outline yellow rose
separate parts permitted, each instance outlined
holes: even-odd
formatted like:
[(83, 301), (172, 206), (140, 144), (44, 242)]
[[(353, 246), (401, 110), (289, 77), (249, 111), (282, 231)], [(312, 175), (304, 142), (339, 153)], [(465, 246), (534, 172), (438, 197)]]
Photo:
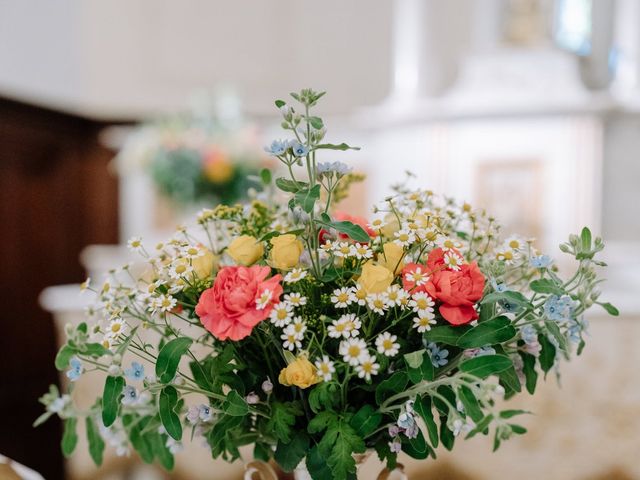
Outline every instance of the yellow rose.
[(394, 278), (393, 273), (385, 267), (371, 262), (368, 262), (363, 265), (361, 274), (357, 282), (368, 294), (382, 293), (390, 286)]
[(396, 275), (398, 275), (404, 266), (404, 262), (402, 261), (404, 253), (403, 247), (393, 242), (387, 242), (383, 246), (384, 255), (378, 255), (378, 263), (385, 267)]
[(395, 233), (400, 229), (400, 225), (396, 215), (392, 213), (388, 213), (384, 218), (385, 225), (381, 230), (383, 235), (388, 238), (393, 238)]
[(321, 381), (317, 375), (315, 366), (304, 356), (300, 356), (295, 361), (291, 363), (285, 368), (281, 370), (279, 377), (279, 381), (282, 385), (289, 386), (296, 386), (302, 389), (305, 389)]
[(264, 253), (264, 249), (262, 245), (255, 237), (247, 235), (243, 235), (233, 240), (227, 249), (227, 252), (232, 259), (237, 263), (246, 266), (250, 266), (262, 257)]
[(216, 255), (208, 249), (203, 248), (204, 254), (193, 259), (192, 264), (194, 271), (195, 275), (200, 279), (207, 279), (212, 275), (213, 271), (217, 269), (219, 260)]
[(291, 234), (284, 234), (273, 238), (269, 241), (273, 247), (270, 256), (272, 266), (281, 270), (288, 270), (298, 265), (300, 257), (303, 251), (303, 245), (301, 241), (297, 239), (295, 235)]

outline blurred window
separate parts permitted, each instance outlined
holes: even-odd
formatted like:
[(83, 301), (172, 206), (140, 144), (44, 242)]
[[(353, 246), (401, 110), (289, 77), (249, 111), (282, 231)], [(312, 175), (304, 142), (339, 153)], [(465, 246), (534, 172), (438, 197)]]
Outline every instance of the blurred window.
[(557, 45), (562, 48), (581, 56), (588, 56), (591, 52), (592, 22), (592, 0), (557, 0), (556, 3), (554, 25), (554, 39)]

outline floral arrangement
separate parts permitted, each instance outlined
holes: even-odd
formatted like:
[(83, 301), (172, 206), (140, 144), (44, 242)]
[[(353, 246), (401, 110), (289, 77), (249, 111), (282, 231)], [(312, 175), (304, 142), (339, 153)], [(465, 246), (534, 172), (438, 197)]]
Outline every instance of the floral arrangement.
[(200, 212), (194, 229), (180, 229), (173, 238), (151, 251), (135, 238), (129, 246), (141, 254), (147, 267), (139, 276), (128, 266), (113, 274), (96, 291), (95, 323), (68, 328), (68, 339), (55, 360), (57, 368), (66, 372), (71, 388), (81, 375), (106, 374), (103, 394), (90, 409), (81, 412), (66, 393), (61, 396), (55, 388), (41, 399), (47, 410), (39, 422), (56, 413), (64, 420), (63, 452), (70, 455), (77, 441), (76, 423), (85, 418), (90, 454), (99, 465), (107, 442), (123, 454), (133, 448), (146, 463), (156, 460), (170, 470), (185, 437), (200, 441), (215, 456), (234, 461), (243, 445), (253, 445), (253, 457), (266, 461), (273, 459), (287, 472), (303, 464), (313, 479), (354, 479), (357, 455), (373, 450), (392, 469), (401, 450), (417, 460), (435, 456), (439, 445), (451, 450), (459, 436), (493, 435), (495, 448), (511, 436), (526, 433), (514, 418), (526, 412), (500, 409), (497, 402), (526, 390), (532, 395), (540, 378), (583, 349), (586, 324), (582, 314), (595, 303), (616, 315), (615, 307), (599, 301), (596, 255), (604, 246), (587, 228), (559, 247), (578, 261), (574, 276), (561, 280), (551, 257), (537, 252), (532, 241), (513, 235), (503, 238), (498, 223), (484, 212), (422, 190), (408, 190), (403, 184), (377, 207), (370, 221), (332, 213), (332, 203), (350, 169), (342, 163), (321, 163), (316, 159), (325, 149), (350, 150), (347, 144), (321, 143), (326, 131), (321, 119), (309, 113), (323, 94), (307, 89), (292, 95), (300, 107), (277, 100), (290, 140), (275, 140), (267, 150), (285, 166), (290, 176), (274, 180), (266, 169), (261, 175), (265, 192), (283, 192), (285, 201), (271, 194), (246, 206), (220, 206)]
[(178, 206), (230, 204), (247, 199), (248, 189), (257, 185), (251, 178), (257, 176), (266, 159), (259, 145), (255, 128), (232, 121), (229, 126), (209, 110), (202, 112), (200, 108), (191, 113), (159, 119), (140, 126), (131, 134), (116, 159), (116, 165), (120, 171), (125, 172), (136, 166), (141, 167), (149, 173), (158, 191)]

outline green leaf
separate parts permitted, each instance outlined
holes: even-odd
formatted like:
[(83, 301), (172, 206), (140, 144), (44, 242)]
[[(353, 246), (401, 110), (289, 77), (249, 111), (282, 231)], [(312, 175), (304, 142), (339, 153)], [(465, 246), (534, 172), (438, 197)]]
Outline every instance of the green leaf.
[(282, 442), (278, 442), (277, 447), (274, 454), (274, 458), (278, 464), (285, 472), (292, 472), (304, 458), (308, 452), (310, 439), (304, 431), (297, 431), (294, 435), (290, 442), (286, 443)]
[(545, 374), (553, 367), (555, 361), (556, 355), (556, 350), (555, 346), (551, 343), (545, 335), (541, 334), (538, 336), (538, 340), (541, 346), (541, 351), (539, 357), (539, 362), (542, 369)]
[(568, 358), (569, 352), (569, 348), (567, 340), (560, 330), (558, 324), (553, 321), (545, 321), (545, 325), (550, 333), (551, 333), (558, 343), (560, 350), (562, 350)]
[(279, 100), (275, 100), (275, 104), (277, 108), (281, 108), (282, 106), (286, 105), (286, 102), (278, 99)]
[(99, 357), (105, 355), (110, 355), (111, 351), (104, 348), (102, 344), (96, 343), (87, 343), (84, 347), (82, 353), (87, 355)]
[(491, 304), (501, 302), (506, 302), (512, 305), (514, 305), (520, 309), (531, 309), (531, 304), (529, 300), (521, 293), (516, 291), (507, 291), (503, 292), (494, 292), (489, 294), (482, 299), (481, 304)]
[(408, 377), (406, 373), (399, 370), (390, 377), (379, 384), (376, 390), (375, 396), (376, 402), (379, 406), (387, 398), (396, 393), (402, 392), (405, 388), (408, 382)]
[(445, 326), (439, 326), (431, 329), (431, 330), (424, 333), (424, 338), (430, 342), (442, 343), (449, 345), (456, 346), (460, 337), (469, 331), (469, 327), (463, 326), (459, 327)]
[(350, 424), (360, 437), (364, 438), (373, 433), (380, 424), (382, 420), (382, 415), (370, 405), (366, 404), (360, 408), (356, 414), (351, 419)]
[(420, 415), (425, 423), (431, 445), (435, 448), (437, 448), (439, 444), (438, 428), (435, 422), (433, 415), (430, 396), (425, 395), (415, 401), (414, 407), (415, 411)]
[[(407, 373), (410, 381), (414, 384), (416, 384), (424, 380), (431, 381), (434, 379), (435, 375), (434, 367), (427, 351), (423, 349), (420, 351), (405, 355), (405, 361), (407, 364)], [(407, 355), (411, 356), (415, 353), (420, 353), (422, 360), (418, 368), (413, 368), (408, 364)], [(411, 357), (410, 361), (416, 364), (415, 357)]]
[(175, 377), (182, 355), (186, 353), (193, 341), (189, 338), (185, 337), (180, 337), (170, 341), (161, 349), (156, 362), (156, 375), (160, 382), (165, 383), (170, 383)]
[(526, 414), (530, 414), (531, 412), (525, 410), (517, 409), (513, 409), (509, 410), (505, 410), (500, 412), (500, 415), (499, 413), (500, 418), (507, 419), (511, 418), (515, 416)]
[(166, 437), (156, 432), (149, 436), (149, 442), (153, 451), (160, 462), (163, 468), (169, 471), (173, 470), (175, 462), (174, 456), (166, 445)]
[(618, 316), (619, 314), (619, 310), (614, 306), (610, 303), (606, 302), (606, 303), (595, 302), (597, 303), (603, 308), (604, 308), (606, 312), (613, 316)]
[(277, 187), (281, 190), (285, 192), (291, 193), (295, 193), (302, 189), (308, 188), (308, 183), (304, 182), (295, 182), (285, 178), (281, 177), (276, 179), (275, 183)]
[(93, 419), (91, 416), (87, 416), (85, 421), (86, 427), (86, 432), (88, 443), (88, 450), (93, 461), (96, 466), (101, 466), (103, 459), (103, 453), (105, 448), (105, 444)]
[(344, 419), (338, 418), (334, 422), (330, 423), (326, 433), (320, 443), (320, 448), (323, 454), (327, 448), (329, 453), (327, 459), (327, 463), (333, 474), (334, 479), (346, 480), (356, 472), (356, 465), (353, 456), (354, 453), (364, 453), (366, 449), (365, 442)]
[(44, 423), (54, 414), (54, 412), (46, 411), (37, 418), (34, 422), (32, 426), (34, 428), (35, 428)]
[(286, 403), (276, 402), (272, 405), (271, 415), (267, 423), (267, 430), (272, 432), (277, 439), (287, 444), (291, 439), (291, 432), (296, 420), (296, 416), (302, 415), (302, 412), (298, 404), (291, 402)]
[(180, 441), (182, 437), (182, 426), (179, 418), (175, 411), (175, 409), (178, 403), (178, 393), (174, 386), (168, 385), (163, 388), (160, 392), (158, 400), (160, 419), (167, 433), (174, 439)]
[(466, 439), (469, 439), (480, 433), (485, 431), (493, 420), (494, 418), (493, 414), (489, 414), (484, 417), (481, 421), (477, 423), (475, 428), (470, 431), (466, 437)]
[(265, 443), (257, 442), (254, 444), (253, 457), (254, 459), (259, 460), (266, 462), (270, 460), (272, 455), (272, 451), (269, 445)]
[(324, 125), (322, 119), (316, 116), (311, 116), (307, 118), (307, 119), (309, 123), (314, 129), (318, 130), (322, 129)]
[(458, 390), (458, 397), (464, 406), (465, 411), (468, 416), (475, 422), (479, 422), (484, 416), (477, 399), (473, 393), (469, 388), (465, 386), (461, 386)]
[(412, 458), (420, 460), (427, 458), (429, 455), (429, 449), (423, 435), (421, 431), (418, 431), (418, 435), (414, 438), (410, 438), (403, 435), (402, 438), (402, 450), (408, 455)]
[(78, 438), (76, 430), (77, 422), (77, 417), (70, 417), (65, 420), (64, 425), (64, 431), (63, 436), (61, 442), (61, 446), (62, 452), (65, 457), (69, 457), (73, 452), (77, 446)]
[(298, 205), (307, 213), (311, 213), (313, 211), (315, 203), (320, 197), (320, 186), (321, 185), (317, 184), (309, 189), (305, 189), (298, 191), (295, 195), (295, 200)]
[(592, 236), (590, 230), (586, 227), (584, 227), (581, 232), (581, 242), (582, 250), (586, 252), (587, 251), (591, 250)]
[(557, 283), (550, 279), (539, 279), (531, 282), (529, 286), (530, 286), (531, 290), (537, 293), (551, 294), (562, 295), (564, 291)]
[(509, 398), (511, 393), (520, 392), (522, 389), (522, 387), (519, 379), (514, 367), (512, 366), (504, 370), (498, 374), (500, 379), (500, 383), (505, 389), (505, 398)]
[(523, 372), (525, 376), (526, 380), (526, 388), (529, 393), (532, 394), (535, 392), (538, 376), (535, 366), (536, 362), (536, 357), (528, 353), (520, 352), (520, 356), (522, 357), (523, 361)]
[(337, 395), (338, 389), (338, 385), (333, 382), (322, 382), (314, 387), (309, 394), (308, 398), (309, 406), (314, 413), (317, 413), (322, 410), (328, 410), (333, 408), (337, 403), (340, 397)]
[(272, 175), (271, 170), (267, 168), (263, 168), (260, 172), (260, 176), (261, 180), (264, 185), (268, 185), (271, 183), (272, 179)]
[(508, 341), (515, 337), (517, 333), (510, 320), (505, 316), (500, 316), (478, 324), (467, 331), (458, 339), (457, 346), (464, 348), (476, 348), (499, 343), (503, 343)]
[(105, 427), (111, 426), (116, 420), (120, 404), (120, 400), (125, 383), (124, 377), (107, 376), (105, 383), (102, 400), (102, 420)]
[(60, 371), (65, 370), (69, 366), (69, 362), (72, 357), (77, 353), (77, 350), (66, 343), (58, 352), (55, 358), (55, 367)]
[(249, 408), (246, 402), (235, 390), (231, 390), (228, 395), (222, 407), (224, 411), (227, 415), (236, 416), (246, 416), (249, 412)]
[(322, 149), (339, 150), (343, 151), (351, 149), (352, 150), (360, 150), (360, 147), (352, 147), (345, 143), (341, 143), (339, 144), (320, 144), (315, 146), (313, 150)]
[(425, 349), (420, 349), (422, 350), (415, 351), (404, 355), (405, 362), (409, 368), (418, 369), (422, 365), (424, 360), (424, 356), (423, 356), (426, 351)]
[(513, 366), (511, 360), (507, 357), (503, 355), (483, 355), (466, 360), (462, 362), (459, 367), (461, 371), (465, 372), (480, 378), (485, 378), (493, 374), (497, 374)]
[(331, 222), (320, 221), (316, 222), (319, 223), (330, 228), (334, 228), (339, 232), (348, 235), (352, 239), (357, 242), (362, 243), (369, 243), (371, 239), (364, 229), (360, 226), (348, 221), (333, 221)]
[(452, 432), (447, 425), (447, 416), (440, 416), (440, 440), (442, 444), (447, 450), (452, 451), (455, 441), (455, 437)]
[(306, 460), (306, 465), (312, 479), (316, 480), (327, 479), (332, 479), (333, 475), (331, 470), (327, 463), (326, 458), (320, 451), (319, 447), (316, 444), (308, 453)]
[(520, 434), (520, 435), (523, 434), (527, 433), (527, 429), (526, 428), (519, 425), (513, 424), (509, 424), (513, 433)]
[(125, 426), (129, 426), (129, 439), (131, 444), (143, 461), (148, 464), (152, 463), (154, 459), (154, 451), (151, 438), (151, 435), (145, 435), (145, 431), (152, 419), (149, 415), (141, 418), (127, 415), (126, 418)]

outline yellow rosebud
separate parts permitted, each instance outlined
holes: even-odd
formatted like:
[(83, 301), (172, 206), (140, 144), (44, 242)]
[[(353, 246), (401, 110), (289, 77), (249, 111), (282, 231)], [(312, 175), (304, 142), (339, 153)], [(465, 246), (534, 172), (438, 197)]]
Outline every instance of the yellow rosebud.
[(361, 274), (357, 282), (368, 294), (382, 293), (390, 286), (394, 278), (393, 273), (385, 267), (371, 262), (368, 262), (363, 265)]
[(388, 238), (393, 238), (395, 233), (400, 229), (400, 224), (395, 214), (389, 212), (384, 218), (385, 225), (381, 230), (383, 235)]
[(384, 255), (378, 255), (378, 263), (385, 267), (396, 275), (400, 273), (404, 266), (403, 258), (404, 252), (403, 247), (393, 242), (387, 242), (383, 246)]
[(237, 263), (245, 266), (249, 266), (253, 264), (262, 257), (264, 253), (264, 249), (262, 245), (255, 237), (247, 235), (243, 235), (233, 240), (228, 247), (227, 252), (232, 259)]
[(280, 371), (279, 381), (282, 385), (289, 386), (296, 386), (302, 389), (305, 389), (317, 383), (321, 380), (317, 375), (316, 368), (305, 356), (301, 356)]
[(303, 251), (303, 245), (301, 241), (297, 239), (295, 235), (291, 234), (284, 234), (273, 238), (269, 241), (273, 247), (270, 256), (272, 266), (281, 270), (288, 270), (298, 265), (300, 257)]
[(209, 249), (203, 248), (204, 254), (193, 259), (192, 264), (194, 271), (195, 275), (201, 280), (209, 278), (212, 274), (218, 268), (219, 264), (219, 258), (212, 252)]

